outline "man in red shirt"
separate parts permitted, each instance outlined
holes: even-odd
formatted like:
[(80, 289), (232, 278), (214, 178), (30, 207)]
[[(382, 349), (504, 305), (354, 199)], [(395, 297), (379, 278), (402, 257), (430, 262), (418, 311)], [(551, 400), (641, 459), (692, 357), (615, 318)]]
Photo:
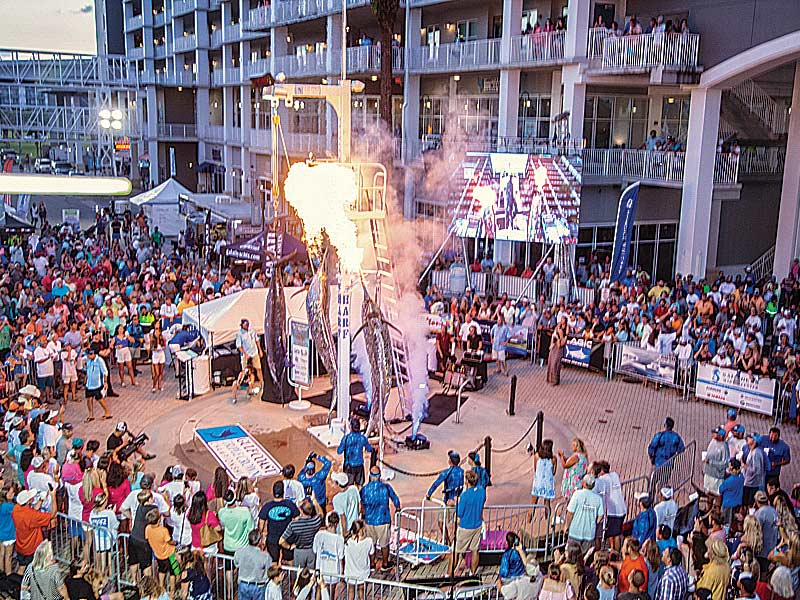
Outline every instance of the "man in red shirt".
[(16, 531), (16, 551), (18, 556), (19, 574), (23, 573), (26, 566), (32, 562), (35, 551), (44, 538), (43, 529), (49, 527), (56, 515), (57, 507), (55, 488), (49, 492), (51, 496), (51, 512), (40, 512), (44, 497), (35, 490), (23, 490), (17, 495), (16, 504), (11, 512)]

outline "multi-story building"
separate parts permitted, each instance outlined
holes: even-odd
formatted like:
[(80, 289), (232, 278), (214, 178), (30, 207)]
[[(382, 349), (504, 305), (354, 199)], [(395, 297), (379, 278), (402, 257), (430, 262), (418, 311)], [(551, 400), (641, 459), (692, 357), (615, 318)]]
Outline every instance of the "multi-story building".
[[(553, 117), (566, 117), (571, 140), (582, 148), (583, 177), (578, 256), (611, 250), (620, 186), (637, 179), (643, 183), (634, 236), (633, 261), (657, 276), (750, 265), (769, 270), (776, 247), (776, 274), (783, 275), (797, 252), (800, 174), (782, 168), (800, 149), (800, 114), (789, 107), (800, 106), (800, 77), (794, 71), (800, 48), (800, 5), (791, 2), (754, 12), (750, 0), (712, 3), (695, 0), (410, 0), (400, 6), (392, 52), (394, 97), (392, 131), (383, 135), (394, 144), (405, 216), (449, 219), (450, 189), (425, 184), (434, 161), (419, 160), (425, 150), (442, 147), (442, 151), (531, 151), (553, 136)], [(284, 73), (289, 81), (317, 83), (339, 79), (343, 43), (349, 77), (365, 82), (364, 94), (353, 97), (353, 141), (378, 125), (379, 30), (367, 0), (347, 0), (345, 36), (341, 0), (123, 0), (126, 56), (136, 63), (140, 88), (137, 106), (154, 184), (172, 175), (198, 191), (221, 192), (256, 202), (268, 176), (271, 145), (269, 110), (253, 80), (267, 73)], [(283, 133), (279, 151), (300, 158), (311, 152), (323, 156), (335, 153), (335, 115), (311, 98), (282, 108)], [(651, 129), (661, 138), (674, 137), (686, 149), (669, 153), (648, 150), (645, 142)], [(620, 36), (592, 25), (599, 17), (622, 30), (631, 28), (631, 17), (641, 18), (642, 34)], [(683, 33), (648, 32), (650, 17), (689, 26)], [(494, 254), (504, 262), (522, 255), (511, 242), (494, 244)], [(469, 183), (457, 175), (449, 178), (456, 191)]]

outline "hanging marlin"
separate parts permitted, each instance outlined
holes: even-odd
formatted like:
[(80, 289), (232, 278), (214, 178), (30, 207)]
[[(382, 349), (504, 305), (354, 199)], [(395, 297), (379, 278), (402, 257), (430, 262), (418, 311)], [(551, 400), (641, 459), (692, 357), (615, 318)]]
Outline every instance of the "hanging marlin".
[(367, 399), (370, 410), (370, 415), (366, 434), (370, 435), (379, 424), (383, 416), (383, 411), (391, 390), (392, 364), (393, 366), (391, 341), (388, 327), (394, 327), (386, 321), (379, 306), (370, 296), (362, 277), (363, 298), (362, 311), (362, 325), (352, 338), (355, 339), (359, 333), (363, 333), (372, 384), (372, 397)]
[(288, 362), (286, 331), (287, 318), (286, 313), (286, 306), (280, 266), (292, 258), (295, 253), (274, 261), (265, 310), (264, 329), (267, 362), (271, 376), (280, 393), (281, 404), (284, 404), (283, 389), (283, 384), (286, 374), (286, 369)]
[(331, 404), (328, 413), (329, 419), (336, 405), (338, 367), (336, 349), (330, 321), (330, 293), (327, 269), (327, 249), (322, 257), (320, 264), (311, 280), (306, 297), (306, 308), (311, 337), (313, 341), (317, 352), (329, 376), (332, 386)]

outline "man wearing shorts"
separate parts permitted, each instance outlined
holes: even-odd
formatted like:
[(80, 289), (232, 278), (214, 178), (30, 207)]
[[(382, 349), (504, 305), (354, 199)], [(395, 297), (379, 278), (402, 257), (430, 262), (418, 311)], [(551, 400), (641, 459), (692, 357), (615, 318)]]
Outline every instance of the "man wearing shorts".
[(497, 366), (496, 373), (508, 374), (506, 363), (506, 345), (511, 336), (509, 327), (506, 324), (503, 315), (498, 315), (496, 324), (492, 326), (490, 333), (491, 338), (493, 358), (497, 361)]
[(261, 360), (262, 352), (255, 332), (250, 329), (250, 325), (248, 319), (242, 319), (240, 325), (240, 330), (237, 332), (235, 341), (236, 347), (240, 354), (241, 371), (247, 371), (249, 362), (256, 371), (259, 381), (263, 383), (263, 377), (261, 365)]
[[(481, 538), (481, 532), (483, 523), (482, 514), (486, 499), (485, 487), (477, 487), (478, 479), (477, 473), (469, 470), (465, 475), (467, 489), (460, 495), (457, 511), (457, 525), (455, 546), (456, 564), (454, 568), (458, 568), (462, 556), (470, 552), (470, 562), (469, 569), (471, 574), (476, 571), (479, 563), (479, 549)], [(454, 558), (451, 553), (450, 560)]]
[(86, 422), (94, 421), (94, 401), (96, 400), (104, 410), (103, 419), (109, 419), (113, 416), (109, 413), (105, 398), (105, 393), (109, 372), (104, 360), (96, 352), (95, 348), (90, 346), (87, 354), (87, 358), (85, 367), (86, 371), (86, 389), (85, 393), (87, 402), (88, 414)]
[(399, 498), (391, 486), (381, 481), (380, 467), (375, 466), (370, 469), (369, 482), (361, 490), (361, 501), (364, 513), (365, 529), (366, 536), (372, 539), (376, 547), (380, 549), (381, 555), (376, 561), (375, 569), (387, 571), (391, 568), (389, 564), (389, 548), (391, 521), (390, 502), (395, 505), (395, 510), (399, 511), (401, 507)]
[(37, 384), (38, 389), (44, 394), (45, 401), (49, 402), (53, 394), (55, 367), (51, 350), (48, 346), (47, 336), (41, 335), (33, 354), (33, 358), (36, 366)]

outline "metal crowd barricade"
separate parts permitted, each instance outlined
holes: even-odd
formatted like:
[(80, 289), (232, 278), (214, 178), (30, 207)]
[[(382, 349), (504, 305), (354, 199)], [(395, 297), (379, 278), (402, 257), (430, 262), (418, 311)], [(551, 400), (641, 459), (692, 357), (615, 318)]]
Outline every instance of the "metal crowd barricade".
[(552, 556), (553, 551), (558, 548), (562, 548), (566, 545), (568, 536), (568, 529), (566, 524), (567, 516), (567, 509), (569, 501), (564, 499), (555, 504), (551, 513), (551, 530), (550, 539), (551, 543), (548, 553), (548, 559)]
[(637, 477), (623, 481), (621, 484), (622, 493), (626, 504), (627, 510), (625, 522), (632, 521), (638, 513), (638, 501), (636, 496), (640, 494), (650, 494), (650, 477), (647, 475), (642, 475)]
[[(638, 343), (628, 342), (614, 342), (611, 357), (607, 365), (607, 378), (612, 380), (615, 374), (633, 378), (678, 390), (686, 400), (691, 388), (691, 365), (682, 368), (676, 356), (669, 354), (661, 354), (641, 348)], [(626, 348), (638, 357), (628, 365), (623, 364), (623, 354)]]
[(695, 465), (697, 450), (697, 442), (694, 440), (686, 445), (684, 451), (677, 454), (672, 457), (664, 463), (653, 470), (650, 476), (650, 492), (654, 499), (656, 494), (661, 488), (670, 486), (676, 494), (693, 481), (695, 470)]
[[(105, 577), (116, 589), (120, 588), (120, 571), (119, 546), (116, 542), (115, 532), (105, 527), (100, 527), (58, 512), (55, 525), (49, 532), (49, 538), (53, 546), (54, 558), (60, 562), (68, 565), (74, 560), (80, 558), (91, 564), (93, 569)], [(98, 547), (108, 547), (108, 550), (98, 551)]]

